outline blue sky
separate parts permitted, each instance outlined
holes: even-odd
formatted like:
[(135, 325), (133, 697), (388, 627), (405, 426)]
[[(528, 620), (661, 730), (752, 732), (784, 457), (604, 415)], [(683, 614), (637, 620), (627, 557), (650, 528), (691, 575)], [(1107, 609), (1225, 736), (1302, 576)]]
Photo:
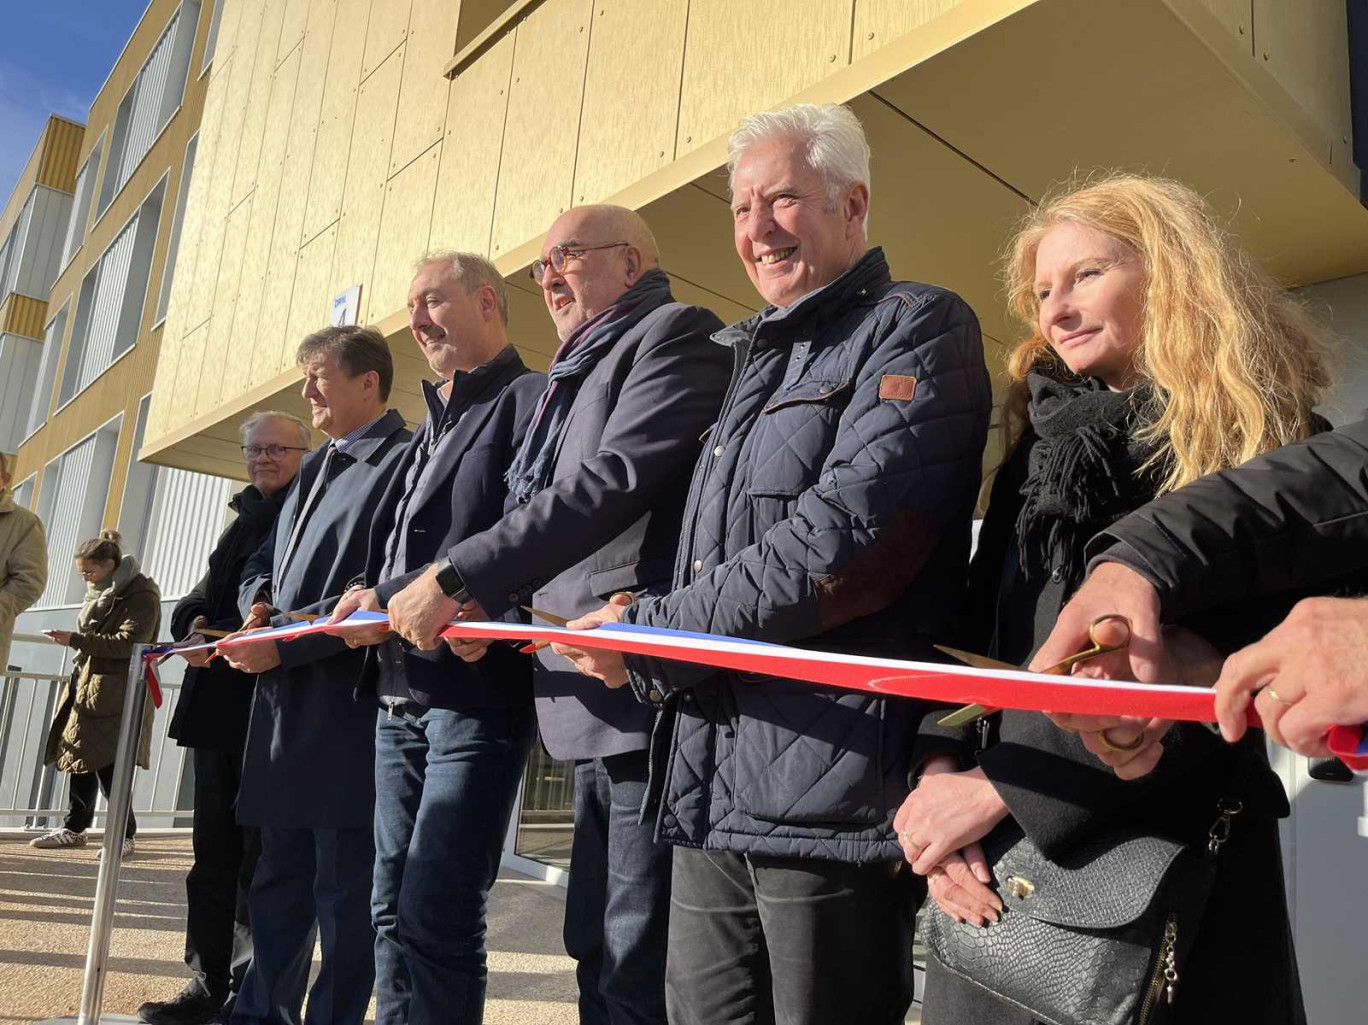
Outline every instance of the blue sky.
[(6, 9), (4, 30), (0, 35), (0, 207), (12, 191), (50, 112), (86, 123), (90, 105), (147, 6), (147, 0), (4, 0)]

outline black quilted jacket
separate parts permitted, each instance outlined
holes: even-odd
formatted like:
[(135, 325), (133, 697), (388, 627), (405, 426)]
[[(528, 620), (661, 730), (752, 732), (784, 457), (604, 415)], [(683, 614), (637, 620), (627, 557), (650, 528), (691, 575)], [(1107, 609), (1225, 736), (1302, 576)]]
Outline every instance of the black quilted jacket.
[[(694, 472), (671, 593), (627, 610), (632, 622), (864, 654), (929, 658), (964, 586), (972, 515), (992, 402), (979, 328), (972, 310), (953, 293), (928, 285), (892, 282), (881, 250), (873, 249), (837, 281), (783, 310), (768, 310), (713, 336), (735, 352), (735, 370), (723, 408)], [(910, 744), (924, 710), (920, 702), (847, 692), (777, 678), (750, 678), (681, 663), (632, 658), (627, 661), (637, 695), (665, 707), (653, 737), (652, 798), (659, 801), (659, 838), (687, 846), (859, 862), (900, 857), (890, 820), (905, 795)]]

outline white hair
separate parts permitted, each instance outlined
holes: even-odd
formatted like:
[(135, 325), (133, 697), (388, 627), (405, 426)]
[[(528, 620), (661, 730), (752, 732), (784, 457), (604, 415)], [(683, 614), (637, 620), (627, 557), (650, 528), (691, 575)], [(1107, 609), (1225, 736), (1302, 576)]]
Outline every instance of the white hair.
[(465, 288), (468, 295), (474, 295), (480, 288), (488, 286), (493, 290), (496, 297), (496, 304), (502, 324), (506, 327), (509, 321), (509, 302), (505, 280), (491, 261), (477, 253), (443, 249), (426, 252), (414, 266), (415, 273), (434, 263), (447, 264), (457, 281)]
[[(834, 207), (841, 190), (858, 183), (870, 186), (870, 150), (861, 122), (847, 106), (836, 104), (800, 104), (774, 111), (761, 112), (745, 117), (730, 136), (728, 150), (728, 175), (731, 188), (738, 162), (748, 149), (758, 143), (775, 139), (790, 139), (800, 144), (808, 166), (820, 173), (827, 183), (828, 201)], [(868, 214), (866, 210), (864, 229), (868, 231)]]
[(309, 425), (298, 416), (286, 412), (266, 410), (256, 412), (250, 415), (239, 427), (240, 441), (245, 444), (251, 431), (263, 423), (272, 420), (287, 421), (297, 429), (299, 443), (302, 447), (310, 448), (312, 440)]

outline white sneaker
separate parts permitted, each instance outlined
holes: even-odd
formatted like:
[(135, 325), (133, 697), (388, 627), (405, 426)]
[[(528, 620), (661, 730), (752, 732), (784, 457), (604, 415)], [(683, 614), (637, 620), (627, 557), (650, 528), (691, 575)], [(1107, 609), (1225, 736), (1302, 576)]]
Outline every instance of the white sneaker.
[(87, 846), (87, 838), (84, 832), (75, 832), (63, 826), (30, 840), (30, 846), (41, 849), (79, 848)]
[[(131, 837), (127, 837), (123, 840), (121, 856), (121, 860), (128, 860), (135, 852), (135, 840)], [(102, 844), (97, 859), (102, 861), (103, 855), (103, 846)]]

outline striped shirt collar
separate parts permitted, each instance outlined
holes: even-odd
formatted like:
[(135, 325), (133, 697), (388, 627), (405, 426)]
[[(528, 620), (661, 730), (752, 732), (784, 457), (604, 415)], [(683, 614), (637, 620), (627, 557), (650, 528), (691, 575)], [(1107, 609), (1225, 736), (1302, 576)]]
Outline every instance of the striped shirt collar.
[(335, 439), (330, 444), (344, 455), (349, 455), (352, 447), (377, 423), (386, 416), (387, 410), (382, 410), (379, 416), (357, 428), (341, 438)]

